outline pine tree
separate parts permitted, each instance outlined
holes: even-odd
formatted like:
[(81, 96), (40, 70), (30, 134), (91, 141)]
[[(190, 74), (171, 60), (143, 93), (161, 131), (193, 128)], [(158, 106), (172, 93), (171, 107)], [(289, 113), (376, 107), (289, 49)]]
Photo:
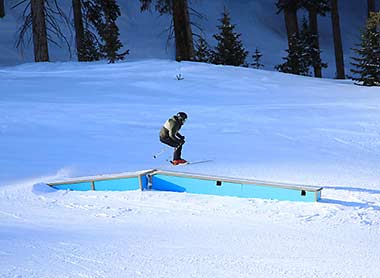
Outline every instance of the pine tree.
[(220, 19), (221, 25), (217, 27), (220, 31), (220, 33), (212, 36), (218, 41), (218, 43), (214, 51), (212, 51), (212, 63), (217, 64), (239, 66), (246, 65), (245, 60), (249, 52), (245, 50), (242, 43), (240, 39), (241, 34), (234, 32), (235, 26), (231, 24), (231, 21), (228, 10), (225, 8), (223, 13), (223, 17)]
[(372, 13), (376, 12), (376, 1), (374, 0), (367, 0), (367, 7), (368, 13), (367, 11), (368, 17), (369, 18), (371, 14)]
[[(64, 27), (71, 28), (70, 23), (67, 17), (56, 0), (17, 0), (11, 10), (24, 5), (24, 8), (22, 14), (23, 23), (18, 30), (18, 36), (16, 42), (16, 48), (19, 48), (22, 54), (26, 40), (28, 42), (33, 41), (34, 55), (35, 62), (42, 62), (49, 61), (49, 52), (48, 43), (50, 42), (60, 47), (60, 43), (64, 42), (71, 53), (70, 44), (61, 28)], [(32, 39), (28, 38), (30, 27), (32, 30)], [(55, 37), (58, 41), (54, 40)]]
[[(190, 61), (194, 59), (194, 49), (193, 40), (192, 25), (190, 20), (188, 0), (140, 0), (141, 6), (141, 12), (149, 9), (153, 1), (155, 4), (155, 8), (161, 15), (168, 13), (172, 15), (172, 19), (173, 25), (175, 42), (176, 52), (176, 60), (179, 61), (185, 60), (190, 60)], [(173, 29), (170, 27), (171, 31)]]
[(96, 35), (89, 28), (85, 28), (84, 34), (83, 47), (81, 50), (82, 60), (79, 61), (86, 61), (88, 62), (93, 61), (97, 61), (101, 59), (106, 57), (105, 55), (101, 53), (100, 48), (100, 43)]
[(336, 78), (339, 79), (345, 79), (344, 59), (341, 33), (340, 22), (338, 3), (338, 0), (330, 0), (331, 4), (331, 18), (333, 34), (334, 44), (335, 57), (336, 71)]
[(209, 47), (205, 39), (201, 36), (200, 36), (198, 41), (197, 41), (195, 53), (195, 58), (194, 56), (195, 61), (200, 62), (206, 62), (206, 63), (210, 62), (211, 54), (210, 48)]
[(322, 62), (320, 55), (321, 52), (319, 48), (315, 46), (316, 37), (318, 37), (318, 35), (313, 34), (313, 33), (310, 29), (307, 21), (305, 17), (304, 16), (302, 23), (302, 27), (299, 38), (303, 46), (302, 47), (304, 53), (303, 53), (302, 57), (305, 61), (303, 63), (308, 66), (312, 66), (314, 68), (326, 68), (327, 64)]
[(31, 3), (31, 13), (32, 21), (33, 39), (35, 62), (44, 62), (49, 61), (48, 42), (47, 30), (46, 26), (45, 7), (45, 0), (31, 0), (30, 5)]
[[(319, 42), (318, 19), (318, 15), (325, 16), (330, 10), (329, 0), (301, 0), (301, 6), (305, 8), (308, 12), (309, 18), (309, 27), (310, 31), (313, 36), (312, 47), (317, 50), (315, 54), (316, 55), (315, 60), (321, 60), (319, 55), (320, 51)], [(322, 69), (321, 64), (317, 63), (313, 65), (314, 71), (314, 77), (322, 77)]]
[(117, 18), (121, 15), (119, 7), (115, 0), (94, 0), (89, 6), (89, 19), (94, 25), (103, 43), (100, 46), (100, 52), (108, 59), (110, 63), (114, 63), (117, 60), (123, 60), (128, 53), (129, 55), (129, 50), (122, 53), (118, 53), (118, 51), (122, 46), (119, 37), (120, 33), (118, 27), (116, 23)]
[(286, 50), (288, 56), (282, 58), (286, 61), (282, 64), (275, 66), (275, 70), (276, 69), (281, 72), (290, 73), (300, 75), (310, 76), (311, 74), (309, 69), (311, 64), (311, 60), (309, 46), (306, 40), (306, 30), (302, 29), (299, 36), (294, 35), (294, 38), (291, 39), (294, 43), (293, 47)]
[(350, 63), (357, 69), (351, 69), (352, 73), (359, 75), (359, 77), (352, 77), (352, 79), (361, 83), (365, 86), (380, 86), (380, 32), (379, 28), (380, 24), (380, 13), (376, 14), (372, 13), (367, 23), (365, 28), (362, 33), (361, 40), (358, 48), (352, 49), (357, 53), (359, 57), (354, 57), (350, 58), (355, 62)]
[(283, 12), (284, 13), (284, 17), (287, 34), (288, 42), (288, 44), (289, 50), (290, 48), (292, 53), (296, 50), (291, 49), (292, 47), (296, 45), (296, 43), (291, 40), (297, 38), (299, 30), (298, 24), (297, 11), (300, 6), (301, 0), (277, 0), (276, 4), (277, 10), (278, 8), (277, 13)]
[(256, 69), (260, 69), (264, 67), (264, 66), (265, 65), (261, 64), (261, 61), (262, 53), (256, 48), (255, 52), (252, 56), (253, 60), (253, 64), (252, 62), (251, 66)]
[(5, 15), (5, 9), (4, 0), (0, 0), (0, 18), (4, 17)]
[(76, 45), (78, 61), (86, 61), (86, 59), (84, 55), (85, 49), (84, 40), (85, 42), (85, 32), (83, 23), (83, 19), (82, 6), (81, 0), (72, 0), (73, 13), (74, 17), (74, 22)]
[[(101, 42), (98, 37), (100, 36), (97, 32), (96, 24), (98, 24), (98, 20), (101, 16), (101, 10), (99, 6), (94, 3), (94, 0), (79, 0), (81, 4), (82, 12), (80, 13), (82, 16), (82, 21), (83, 27), (81, 28), (80, 24), (80, 20), (77, 19), (74, 23), (75, 23), (76, 34), (80, 33), (80, 39), (82, 35), (81, 32), (83, 28), (83, 35), (82, 42), (81, 46), (77, 44), (78, 60), (81, 61), (97, 61), (105, 57), (104, 53), (101, 52)], [(80, 16), (78, 11), (75, 10), (79, 7), (75, 7), (73, 4), (74, 15), (78, 12), (77, 17)], [(73, 0), (73, 1), (79, 1), (77, 0)], [(74, 18), (75, 21), (75, 15)]]

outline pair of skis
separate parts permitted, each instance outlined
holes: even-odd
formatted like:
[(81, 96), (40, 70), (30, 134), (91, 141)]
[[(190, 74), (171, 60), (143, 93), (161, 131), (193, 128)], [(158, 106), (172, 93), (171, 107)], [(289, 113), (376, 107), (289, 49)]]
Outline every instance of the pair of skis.
[[(170, 160), (170, 162), (172, 165), (173, 166), (182, 166), (192, 164), (196, 164), (208, 162), (213, 161), (211, 160), (204, 160), (192, 161), (188, 161), (185, 163), (178, 164), (174, 164), (173, 161)], [(165, 146), (164, 148), (159, 151), (159, 152), (154, 155), (153, 156), (154, 159), (156, 159), (166, 152), (170, 147), (169, 146)], [(176, 148), (175, 148), (176, 150), (179, 146)]]
[(172, 161), (169, 162), (174, 166), (180, 166), (192, 164), (196, 164), (210, 162), (213, 160), (199, 160), (197, 161), (188, 161), (184, 163), (176, 164), (172, 163), (174, 162)]

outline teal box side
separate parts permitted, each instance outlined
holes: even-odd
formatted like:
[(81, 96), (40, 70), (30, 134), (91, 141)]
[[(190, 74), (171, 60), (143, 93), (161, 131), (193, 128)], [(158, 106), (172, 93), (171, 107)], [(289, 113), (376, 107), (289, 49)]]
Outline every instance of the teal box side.
[(152, 181), (152, 189), (157, 190), (165, 191), (184, 192), (202, 194), (218, 195), (227, 196), (239, 196), (241, 191), (241, 184), (225, 183), (220, 184), (222, 185), (217, 185), (219, 182), (216, 180), (207, 180), (192, 178), (184, 177), (170, 176), (158, 174), (153, 176)]
[(242, 197), (247, 198), (255, 198), (270, 199), (294, 201), (314, 202), (318, 200), (318, 195), (320, 199), (320, 191), (315, 192), (298, 189), (285, 188), (267, 185), (261, 185), (240, 183), (219, 181), (217, 179), (213, 180), (209, 180), (187, 177), (183, 177), (161, 174), (157, 174), (152, 177), (152, 189), (163, 191), (184, 192), (202, 194)]
[(95, 190), (104, 191), (120, 191), (135, 190), (140, 189), (139, 177), (131, 177), (129, 178), (125, 178), (106, 180), (99, 180), (94, 182), (94, 184)]
[(264, 186), (252, 184), (243, 184), (242, 191), (242, 197), (254, 198), (271, 199), (279, 200), (296, 201), (315, 202), (315, 196), (316, 192), (312, 192), (299, 189), (294, 189), (284, 188), (269, 186)]
[(91, 182), (83, 182), (79, 183), (73, 183), (56, 185), (52, 186), (54, 188), (60, 190), (66, 190), (81, 191), (85, 191), (92, 190), (92, 186)]

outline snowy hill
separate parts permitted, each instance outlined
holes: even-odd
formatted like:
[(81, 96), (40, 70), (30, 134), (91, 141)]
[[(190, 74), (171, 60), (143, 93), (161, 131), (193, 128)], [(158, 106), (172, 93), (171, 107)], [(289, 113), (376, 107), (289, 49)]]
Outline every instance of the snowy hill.
[[(239, 277), (379, 277), (380, 187), (379, 156), (380, 134), (380, 88), (366, 88), (353, 85), (351, 81), (321, 80), (266, 71), (154, 59), (108, 65), (104, 63), (39, 63), (0, 68), (0, 277)], [(158, 131), (167, 118), (179, 111), (186, 111), (190, 117), (181, 131), (187, 138), (182, 155), (189, 160), (212, 158), (214, 162), (182, 166), (181, 171), (324, 186), (320, 203), (309, 203), (196, 195), (184, 193), (154, 192), (91, 192), (57, 191), (46, 186), (45, 182), (70, 177), (156, 168), (172, 169), (165, 160), (171, 157), (170, 151), (158, 159), (151, 157), (163, 147), (158, 141)], [(175, 79), (180, 73), (184, 80)]]
[[(246, 48), (250, 53), (249, 59), (257, 47), (263, 52), (263, 62), (266, 70), (273, 70), (274, 66), (281, 63), (283, 58), (286, 54), (287, 42), (282, 14), (276, 15), (275, 0), (258, 0), (254, 1), (238, 0), (217, 0), (211, 1), (191, 0), (191, 8), (202, 14), (203, 19), (193, 15), (192, 20), (200, 27), (210, 45), (215, 45), (215, 41), (211, 36), (217, 32), (218, 21), (225, 5), (231, 11), (232, 23), (236, 24), (236, 30), (242, 34), (242, 39)], [(159, 16), (155, 11), (140, 14), (139, 1), (118, 1), (123, 15), (118, 20), (121, 34), (121, 39), (125, 47), (130, 50), (131, 55), (126, 58), (130, 60), (145, 58), (157, 58), (174, 59), (173, 41), (167, 42), (168, 33), (166, 31), (170, 23), (170, 16)], [(33, 61), (32, 46), (27, 46), (22, 56), (15, 47), (16, 32), (20, 24), (20, 9), (10, 10), (10, 8), (16, 1), (6, 1), (7, 16), (1, 20), (0, 37), (0, 46), (2, 50), (0, 57), (0, 65), (7, 65)], [(340, 1), (340, 14), (342, 31), (343, 45), (345, 52), (345, 63), (347, 70), (350, 66), (349, 62), (352, 55), (351, 49), (359, 41), (361, 28), (365, 21), (367, 12), (366, 7), (366, 1)], [(319, 18), (320, 34), (320, 40), (323, 60), (327, 62), (329, 66), (324, 72), (325, 77), (335, 77), (335, 68), (330, 15)], [(51, 61), (70, 61), (70, 52), (65, 48), (60, 48), (50, 45)], [(70, 15), (70, 1), (58, 1)], [(70, 41), (72, 49), (75, 48), (73, 34), (64, 28)], [(201, 34), (200, 30), (194, 28), (194, 33)], [(302, 11), (299, 11), (299, 18), (302, 19)], [(75, 52), (71, 59), (75, 59)]]

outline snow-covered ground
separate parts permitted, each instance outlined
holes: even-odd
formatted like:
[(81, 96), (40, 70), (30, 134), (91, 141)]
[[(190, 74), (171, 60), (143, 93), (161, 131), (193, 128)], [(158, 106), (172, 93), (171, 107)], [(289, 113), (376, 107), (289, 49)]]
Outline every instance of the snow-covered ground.
[[(378, 168), (380, 161), (380, 89), (356, 86), (349, 81), (323, 80), (241, 68), (162, 60), (145, 60), (111, 65), (104, 63), (42, 63), (0, 68), (0, 277), (345, 277), (380, 277), (380, 172)], [(179, 111), (187, 111), (189, 119), (181, 131), (187, 137), (182, 156), (187, 160), (214, 159), (209, 163), (180, 166), (180, 171), (323, 186), (321, 203), (309, 203), (211, 196), (163, 192), (72, 192), (52, 190), (44, 182), (65, 178), (157, 168), (178, 170), (168, 165), (169, 152), (155, 160), (152, 156), (163, 147), (158, 140), (159, 129), (166, 119)], [(180, 73), (184, 80), (175, 79)]]

